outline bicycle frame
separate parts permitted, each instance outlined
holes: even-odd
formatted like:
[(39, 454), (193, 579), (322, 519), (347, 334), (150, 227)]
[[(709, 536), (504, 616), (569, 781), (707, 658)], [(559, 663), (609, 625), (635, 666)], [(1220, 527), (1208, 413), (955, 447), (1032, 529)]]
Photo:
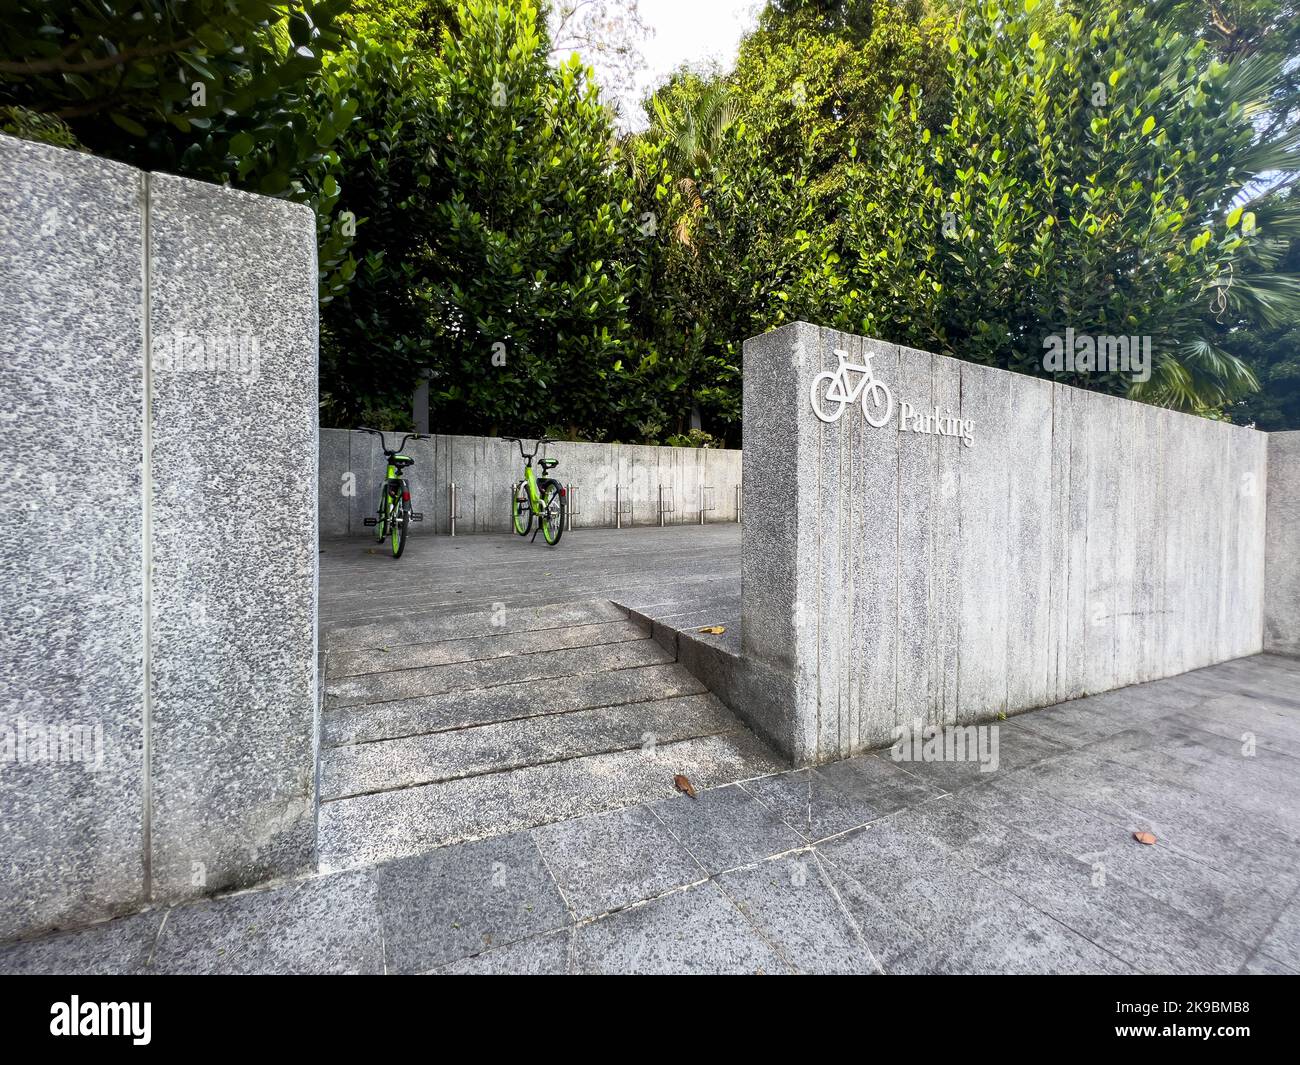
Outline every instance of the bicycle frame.
[(386, 447), (386, 441), (383, 433), (375, 431), (380, 440), (380, 444), (388, 460), (385, 475), (385, 481), (390, 494), (396, 497), (400, 506), (409, 511), (411, 502), (408, 482), (395, 462), (395, 457), (400, 456), (409, 440), (420, 439), (419, 434), (405, 434), (396, 448), (390, 452)]
[(543, 511), (542, 497), (533, 462), (541, 448), (551, 441), (544, 437), (539, 439), (532, 453), (524, 452), (522, 439), (510, 437), (505, 439), (514, 441), (518, 446), (521, 456), (524, 460), (525, 468), (523, 482), (526, 488), (531, 512), (535, 515), (541, 515)]
[[(858, 400), (864, 390), (875, 381), (874, 372), (871, 366), (871, 361), (874, 357), (874, 353), (865, 354), (863, 364), (850, 362), (846, 353), (837, 349), (835, 353), (839, 360), (839, 365), (834, 374), (834, 379), (827, 393), (827, 399), (852, 403)], [(861, 374), (856, 385), (850, 385), (850, 372)]]
[(529, 458), (525, 467), (525, 481), (530, 503), (530, 508), (535, 515), (540, 515), (542, 511), (541, 495), (537, 483), (535, 471)]
[(395, 449), (388, 450), (384, 432), (363, 427), (360, 431), (379, 437), (381, 449), (387, 459), (384, 481), (380, 491), (379, 507), (375, 517), (366, 519), (364, 525), (378, 529), (377, 538), (382, 541), (385, 536), (391, 536), (394, 557), (400, 557), (405, 543), (407, 526), (413, 521), (423, 521), (423, 515), (413, 510), (409, 485), (402, 473), (403, 468), (414, 462), (402, 453), (408, 441), (422, 439), (421, 434), (407, 432)]
[(411, 501), (409, 485), (406, 479), (401, 476), (396, 466), (390, 463), (386, 473), (386, 486), (388, 494), (398, 506), (409, 511), (411, 506)]
[(396, 465), (390, 461), (387, 467), (385, 478), (390, 490), (398, 492), (405, 503), (409, 505), (410, 501), (409, 487), (407, 481), (401, 474)]
[(546, 437), (537, 438), (532, 453), (525, 450), (523, 441), (516, 437), (502, 438), (516, 443), (524, 463), (524, 477), (516, 483), (512, 491), (512, 523), (515, 534), (525, 536), (536, 519), (537, 531), (542, 532), (548, 545), (553, 546), (559, 543), (563, 531), (567, 506), (567, 488), (550, 474), (557, 462), (546, 458), (541, 458), (541, 475), (535, 468), (534, 461), (545, 446), (553, 441)]
[[(813, 412), (820, 421), (829, 424), (837, 421), (847, 406), (860, 401), (863, 416), (867, 424), (879, 428), (888, 423), (893, 411), (894, 400), (891, 390), (875, 376), (871, 363), (875, 352), (865, 352), (862, 363), (851, 362), (848, 351), (834, 349), (838, 364), (834, 371), (827, 370), (815, 375), (810, 384), (809, 397)], [(818, 397), (819, 385), (826, 384), (824, 402), (838, 405), (834, 411), (827, 413)], [(883, 409), (883, 414), (871, 414), (872, 406)], [(854, 384), (850, 378), (852, 372), (860, 375)]]

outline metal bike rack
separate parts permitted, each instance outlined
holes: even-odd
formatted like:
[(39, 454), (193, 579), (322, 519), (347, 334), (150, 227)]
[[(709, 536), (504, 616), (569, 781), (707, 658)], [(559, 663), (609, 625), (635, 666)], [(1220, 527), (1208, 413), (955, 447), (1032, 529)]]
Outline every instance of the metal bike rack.
[[(659, 524), (663, 528), (666, 524), (666, 515), (675, 512), (675, 501), (673, 497), (673, 490), (671, 486), (664, 487), (661, 483), (658, 487), (658, 502)], [(667, 492), (667, 502), (665, 502), (665, 495)]]
[(630, 499), (625, 501), (623, 498), (624, 487), (616, 484), (615, 489), (615, 528), (620, 530), (623, 526), (622, 521), (622, 517), (625, 512), (629, 515), (629, 524), (632, 524), (633, 512), (633, 505)]
[(742, 484), (738, 483), (735, 486), (735, 521), (737, 524), (741, 523), (742, 499)]
[[(714, 486), (699, 485), (699, 523), (701, 526), (705, 524), (705, 515), (706, 511), (713, 511), (717, 507), (713, 505), (706, 506), (706, 493), (712, 493)], [(713, 496), (709, 495), (707, 498), (711, 500)]]
[(459, 517), (457, 507), (457, 487), (455, 483), (451, 482), (448, 489), (449, 493), (448, 506), (449, 504), (449, 535), (453, 537), (456, 535), (456, 522)]
[(571, 531), (573, 526), (572, 523), (574, 514), (578, 512), (576, 503), (577, 495), (576, 497), (577, 488), (570, 484), (564, 486), (565, 488), (567, 505), (566, 510), (565, 525), (566, 531)]

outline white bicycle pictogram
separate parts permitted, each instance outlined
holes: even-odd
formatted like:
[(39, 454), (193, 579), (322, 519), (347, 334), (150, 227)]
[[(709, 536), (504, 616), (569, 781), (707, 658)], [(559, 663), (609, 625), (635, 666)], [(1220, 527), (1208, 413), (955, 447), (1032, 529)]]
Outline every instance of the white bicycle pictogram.
[[(864, 364), (850, 363), (848, 352), (835, 348), (839, 364), (835, 371), (825, 371), (815, 376), (810, 387), (810, 401), (815, 414), (822, 422), (833, 423), (839, 419), (846, 406), (860, 399), (863, 415), (867, 423), (876, 428), (883, 427), (891, 420), (894, 399), (886, 384), (875, 378), (871, 365), (873, 354), (864, 354)], [(822, 402), (839, 404), (830, 415), (822, 408), (818, 395), (822, 382), (827, 382)], [(850, 372), (862, 374), (855, 386), (850, 387)], [(873, 415), (872, 411), (883, 412)]]

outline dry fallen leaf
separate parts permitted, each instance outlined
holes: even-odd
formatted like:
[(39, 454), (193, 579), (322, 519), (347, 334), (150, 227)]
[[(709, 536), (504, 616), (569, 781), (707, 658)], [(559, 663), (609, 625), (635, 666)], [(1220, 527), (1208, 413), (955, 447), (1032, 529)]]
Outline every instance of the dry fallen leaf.
[(1155, 835), (1146, 831), (1140, 831), (1133, 834), (1133, 838), (1140, 843), (1147, 845), (1153, 845), (1158, 841)]
[(674, 778), (674, 784), (679, 791), (681, 791), (693, 799), (698, 797), (690, 781), (686, 776), (678, 774)]
[(726, 630), (724, 626), (718, 625), (702, 627), (697, 630), (699, 633), (717, 635), (725, 633)]

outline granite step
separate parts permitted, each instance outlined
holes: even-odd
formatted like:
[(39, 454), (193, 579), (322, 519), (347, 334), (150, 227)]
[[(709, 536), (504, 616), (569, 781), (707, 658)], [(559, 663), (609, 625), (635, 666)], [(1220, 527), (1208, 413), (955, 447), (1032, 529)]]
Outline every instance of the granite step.
[(325, 749), (322, 753), (321, 799), (325, 802), (367, 793), (432, 783), (586, 755), (635, 750), (649, 753), (658, 745), (702, 736), (735, 733), (742, 729), (735, 716), (714, 696), (708, 694), (603, 707), (490, 724), (451, 731)]
[(324, 712), (322, 725), (323, 745), (330, 746), (377, 741), (578, 710), (663, 699), (706, 692), (704, 684), (675, 662), (604, 672), (554, 677), (543, 682), (530, 680), (404, 699), (342, 707)]
[(745, 730), (658, 745), (649, 755), (639, 750), (597, 754), (395, 790), (391, 790), (323, 803), (319, 815), (319, 863), (322, 871), (334, 871), (412, 855), (454, 843), (485, 838), (588, 814), (679, 795), (673, 777), (683, 773), (699, 789), (767, 775), (788, 768), (752, 734)]
[(329, 664), (329, 676), (334, 679), (410, 669), (508, 657), (516, 655), (578, 647), (593, 647), (625, 641), (647, 639), (650, 634), (644, 627), (632, 621), (614, 621), (505, 633), (488, 636), (476, 636), (431, 642), (332, 652)]
[(653, 639), (651, 622), (607, 601), (484, 605), (480, 599), (435, 612), (358, 618), (328, 625), (320, 762), (319, 861), (323, 870), (344, 869), (677, 794), (673, 778), (682, 773), (699, 789), (778, 772), (785, 767), (677, 657), (674, 647)]
[(326, 622), (322, 621), (322, 646), (329, 652), (348, 650), (390, 648), (439, 640), (551, 629), (602, 622), (622, 622), (627, 620), (627, 614), (608, 600), (546, 603), (514, 606), (507, 604), (504, 611), (492, 602), (485, 601), (464, 604), (456, 609), (445, 608), (423, 613), (408, 611)]
[(673, 656), (655, 641), (643, 638), (603, 645), (597, 648), (582, 647), (521, 653), (479, 661), (398, 670), (330, 681), (326, 688), (325, 709), (327, 713), (342, 707), (412, 699), (464, 690), (483, 690), (506, 684), (528, 681), (541, 682), (545, 688), (557, 680), (587, 674), (614, 672), (637, 667), (666, 664), (675, 660)]

